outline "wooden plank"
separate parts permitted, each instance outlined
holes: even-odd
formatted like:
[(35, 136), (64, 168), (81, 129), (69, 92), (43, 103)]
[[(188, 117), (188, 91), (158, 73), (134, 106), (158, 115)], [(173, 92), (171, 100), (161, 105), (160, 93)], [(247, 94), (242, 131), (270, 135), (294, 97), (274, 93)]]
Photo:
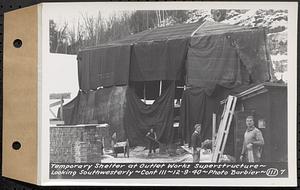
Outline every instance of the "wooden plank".
[(226, 143), (230, 126), (236, 103), (237, 99), (237, 97), (232, 96), (228, 96), (226, 103), (224, 106), (223, 112), (220, 123), (217, 136), (216, 143), (215, 151), (213, 152), (212, 161), (213, 162), (218, 162), (220, 157), (223, 153)]
[(256, 96), (260, 94), (268, 92), (268, 90), (266, 89), (262, 89), (264, 90), (261, 90), (257, 92), (250, 94), (246, 95), (240, 98), (243, 100)]
[(49, 96), (50, 99), (70, 99), (71, 97), (71, 93), (51, 93)]
[(224, 132), (225, 135), (224, 140), (224, 144), (222, 146), (221, 150), (221, 154), (223, 154), (227, 140), (228, 135), (232, 119), (236, 103), (237, 99), (235, 96), (233, 99), (233, 101), (230, 112), (228, 113), (230, 113), (228, 121), (226, 125), (226, 128)]
[(143, 98), (145, 104), (146, 102), (146, 85), (144, 81), (143, 88)]
[[(239, 93), (240, 94), (234, 95), (238, 98), (240, 98), (248, 95), (260, 90), (266, 88), (262, 85), (264, 84), (259, 84), (259, 85), (252, 87), (244, 91)], [(226, 99), (225, 99), (221, 101), (220, 100), (220, 104), (224, 104), (226, 101)]]
[(50, 125), (64, 125), (64, 121), (58, 120), (50, 120)]
[(162, 91), (162, 80), (160, 80), (159, 85), (159, 97), (161, 95)]
[(212, 122), (212, 152), (214, 152), (215, 147), (215, 143), (216, 129), (216, 115), (217, 114), (213, 113)]
[(187, 146), (182, 146), (180, 147), (189, 153), (192, 154), (192, 150)]
[(51, 109), (50, 107), (49, 109), (50, 113), (54, 116), (53, 117), (57, 118), (57, 116)]
[(65, 102), (64, 101), (63, 99), (61, 100), (50, 104), (50, 108), (56, 106), (60, 105)]
[(61, 97), (60, 104), (60, 111), (61, 109), (60, 114), (60, 119), (63, 120), (64, 120), (63, 113), (63, 97)]

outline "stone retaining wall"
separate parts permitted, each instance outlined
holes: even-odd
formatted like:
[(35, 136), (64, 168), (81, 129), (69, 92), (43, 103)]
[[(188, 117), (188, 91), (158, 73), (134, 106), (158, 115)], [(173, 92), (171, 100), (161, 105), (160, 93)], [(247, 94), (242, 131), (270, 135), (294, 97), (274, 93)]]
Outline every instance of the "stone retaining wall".
[(60, 126), (50, 126), (50, 162), (61, 163), (74, 163), (97, 162), (101, 162), (101, 156), (103, 153), (103, 145), (105, 149), (111, 149), (111, 138), (109, 134), (109, 125), (93, 125), (89, 124), (87, 125), (82, 125)]

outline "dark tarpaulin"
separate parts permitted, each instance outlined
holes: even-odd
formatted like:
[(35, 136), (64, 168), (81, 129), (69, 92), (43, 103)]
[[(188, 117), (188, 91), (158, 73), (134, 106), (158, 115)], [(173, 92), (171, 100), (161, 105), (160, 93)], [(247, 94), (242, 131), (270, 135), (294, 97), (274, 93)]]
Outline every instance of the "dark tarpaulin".
[(117, 139), (124, 140), (123, 120), (125, 99), (126, 92), (127, 86), (123, 86), (121, 87), (101, 88), (95, 91), (89, 91), (87, 92), (79, 91), (78, 95), (72, 101), (67, 104), (63, 106), (63, 119), (66, 125), (88, 124), (91, 123), (108, 123), (111, 128), (111, 132), (117, 132)]
[[(85, 93), (86, 92), (79, 91), (76, 97), (70, 102), (64, 105), (63, 106), (63, 118), (65, 125), (70, 125), (85, 124), (94, 123), (93, 115), (94, 105), (88, 105), (88, 99), (92, 100), (95, 92), (90, 91), (94, 94), (93, 95), (89, 96), (89, 92)], [(58, 116), (60, 116), (60, 113), (61, 109), (59, 109), (58, 112)]]
[[(74, 119), (75, 115), (75, 108), (78, 104), (79, 99), (81, 91), (80, 93), (80, 90), (77, 94), (77, 95), (74, 99), (67, 103), (68, 104), (63, 105), (63, 120), (66, 125), (68, 125), (72, 123)], [(61, 120), (60, 116), (61, 108), (59, 108), (58, 111), (57, 115)]]
[(184, 65), (186, 57), (189, 40), (189, 38), (182, 39), (176, 39), (161, 41), (145, 42), (141, 42), (133, 45), (132, 50), (131, 60), (130, 67), (130, 81), (142, 81), (165, 80), (178, 80), (182, 78), (184, 69)]
[(179, 124), (181, 132), (182, 139), (186, 142), (190, 144), (191, 140), (191, 136), (194, 131), (194, 125), (198, 123), (202, 125), (203, 126), (202, 128), (201, 137), (203, 140), (203, 131), (206, 131), (206, 126), (204, 126), (204, 121), (206, 102), (206, 98), (207, 96), (203, 88), (194, 88), (192, 89), (188, 89), (183, 92), (181, 105), (180, 110), (180, 124)]
[(271, 76), (270, 75), (270, 69), (271, 65), (268, 57), (267, 50), (266, 35), (264, 30), (260, 29), (261, 30), (252, 30), (240, 32), (238, 33), (230, 34), (232, 41), (238, 52), (239, 58), (240, 58), (250, 74), (252, 82), (255, 83), (264, 82), (269, 80)]
[(166, 91), (163, 92), (155, 101), (152, 105), (147, 105), (139, 98), (137, 96), (132, 88), (128, 88), (126, 98), (126, 105), (124, 119), (124, 125), (125, 133), (129, 141), (132, 146), (139, 145), (143, 145), (147, 144), (146, 133), (153, 127), (157, 134), (157, 138), (159, 142), (168, 144), (172, 142), (173, 138), (173, 121), (175, 84), (176, 83), (172, 82)]
[(220, 35), (214, 36), (205, 36), (191, 39), (191, 46), (189, 49), (187, 59), (187, 81), (188, 85), (205, 88), (211, 94), (217, 84), (228, 87), (229, 88), (242, 83), (242, 80), (240, 72), (240, 61), (236, 49), (231, 45), (231, 41), (226, 36)]
[(192, 38), (188, 52), (187, 59), (187, 85), (205, 88), (209, 95), (211, 94), (217, 84), (229, 88), (235, 87), (241, 84), (245, 84), (251, 82), (262, 82), (270, 79), (269, 72), (269, 64), (266, 57), (266, 53), (265, 36), (263, 31), (252, 31), (246, 32), (241, 32), (230, 33), (208, 36), (201, 36)]
[(80, 89), (85, 91), (93, 89), (94, 90), (101, 86), (108, 87), (106, 86), (120, 85), (124, 85), (128, 84), (129, 74), (130, 52), (130, 45), (124, 45), (120, 46), (110, 46), (92, 49), (82, 51), (78, 53), (78, 69), (79, 85)]
[[(179, 125), (181, 132), (181, 137), (185, 142), (190, 143), (192, 133), (194, 132), (194, 128), (195, 124), (200, 123), (202, 126), (202, 130), (201, 134), (203, 140), (207, 139), (211, 139), (212, 133), (212, 116), (215, 112), (219, 117), (223, 111), (223, 105), (220, 104), (220, 101), (224, 99), (229, 95), (235, 93), (236, 89), (230, 90), (221, 86), (217, 85), (213, 93), (209, 96), (206, 92), (204, 88), (195, 87), (186, 89), (183, 93), (182, 97), (182, 101), (180, 111), (180, 125)], [(219, 122), (217, 119), (217, 126)]]

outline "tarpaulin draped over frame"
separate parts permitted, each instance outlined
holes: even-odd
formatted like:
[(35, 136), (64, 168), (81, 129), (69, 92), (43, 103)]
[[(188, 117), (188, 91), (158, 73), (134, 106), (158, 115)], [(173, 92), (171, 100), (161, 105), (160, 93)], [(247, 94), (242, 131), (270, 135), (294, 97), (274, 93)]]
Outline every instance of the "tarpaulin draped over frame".
[[(200, 124), (204, 127), (204, 123), (203, 119), (205, 115), (206, 99), (207, 96), (203, 88), (194, 88), (192, 89), (188, 89), (183, 92), (182, 101), (180, 111), (180, 127), (182, 138), (184, 141), (190, 144), (191, 138), (192, 133), (194, 132), (194, 127), (196, 123)], [(203, 132), (206, 129), (202, 127), (202, 131), (201, 135), (203, 140)]]
[(124, 119), (124, 125), (125, 133), (129, 141), (132, 146), (137, 145), (144, 145), (147, 143), (146, 134), (152, 127), (157, 134), (157, 138), (159, 142), (164, 143), (170, 143), (173, 138), (173, 120), (174, 102), (175, 86), (175, 82), (172, 82), (166, 91), (161, 94), (155, 101), (152, 105), (147, 105), (143, 102), (137, 96), (132, 88), (128, 88), (126, 98), (126, 105)]
[(124, 45), (120, 46), (110, 46), (98, 48), (82, 51), (78, 53), (78, 71), (79, 85), (80, 89), (86, 91), (92, 89), (97, 89), (97, 87), (103, 86), (124, 85), (128, 84), (129, 74), (130, 52), (130, 45)]
[(132, 50), (131, 60), (130, 67), (130, 81), (142, 81), (165, 80), (173, 80), (180, 79), (183, 73), (184, 67), (189, 40), (189, 38), (185, 38), (183, 39), (175, 39), (162, 41), (146, 42), (141, 42), (133, 45)]
[(192, 38), (188, 52), (187, 59), (187, 81), (188, 85), (193, 86), (206, 88), (211, 93), (217, 84), (228, 88), (232, 88), (238, 85), (248, 83), (251, 76), (251, 82), (263, 82), (270, 79), (269, 70), (269, 64), (266, 57), (266, 53), (265, 36), (263, 31), (250, 31), (248, 32), (244, 31), (242, 32), (229, 33), (210, 36), (201, 36)]
[(190, 143), (192, 133), (194, 132), (194, 126), (198, 123), (202, 125), (202, 130), (201, 134), (203, 140), (207, 139), (211, 139), (212, 131), (212, 116), (214, 112), (218, 115), (222, 115), (223, 107), (220, 103), (220, 101), (227, 97), (230, 94), (235, 94), (236, 88), (231, 90), (221, 86), (217, 85), (212, 95), (207, 95), (207, 94), (204, 88), (195, 87), (186, 89), (183, 93), (180, 111), (180, 123), (179, 127), (181, 132), (181, 137), (185, 142)]
[(260, 29), (261, 30), (252, 30), (229, 34), (229, 35), (234, 46), (237, 50), (240, 59), (247, 69), (251, 76), (253, 83), (264, 82), (270, 79), (270, 63), (267, 56), (267, 48), (265, 31)]
[(63, 106), (63, 119), (66, 125), (88, 124), (91, 123), (108, 123), (110, 126), (112, 132), (117, 131), (117, 138), (120, 140), (124, 140), (123, 119), (124, 112), (125, 98), (127, 86), (118, 87), (102, 88), (95, 91), (91, 91), (85, 92), (79, 91), (77, 96), (73, 100), (67, 104)]

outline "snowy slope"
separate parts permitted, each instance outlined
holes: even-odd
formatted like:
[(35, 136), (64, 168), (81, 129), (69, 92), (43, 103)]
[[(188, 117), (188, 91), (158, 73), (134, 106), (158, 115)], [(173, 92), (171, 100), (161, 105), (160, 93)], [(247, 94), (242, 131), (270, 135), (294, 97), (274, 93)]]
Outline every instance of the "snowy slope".
[[(252, 9), (250, 10), (227, 10), (225, 20), (220, 22), (225, 23), (236, 25), (251, 27), (256, 27), (265, 28), (267, 33), (267, 40), (275, 73), (274, 73), (277, 79), (282, 79), (286, 81), (286, 72), (288, 60), (287, 51), (287, 20), (288, 16), (287, 10), (270, 10)], [(201, 20), (205, 21), (207, 20), (212, 21), (211, 10), (207, 9), (208, 10), (196, 10), (188, 12), (189, 18), (185, 23), (193, 23)]]
[(270, 52), (274, 70), (275, 71), (275, 75), (278, 80), (281, 79), (287, 82), (287, 66), (288, 62), (287, 49), (287, 11), (283, 10), (263, 10), (260, 9), (256, 10), (250, 10), (242, 14), (238, 14), (234, 16), (229, 19), (222, 21), (225, 23), (234, 24), (243, 26), (258, 27), (262, 27), (267, 29), (267, 37), (268, 45)]

